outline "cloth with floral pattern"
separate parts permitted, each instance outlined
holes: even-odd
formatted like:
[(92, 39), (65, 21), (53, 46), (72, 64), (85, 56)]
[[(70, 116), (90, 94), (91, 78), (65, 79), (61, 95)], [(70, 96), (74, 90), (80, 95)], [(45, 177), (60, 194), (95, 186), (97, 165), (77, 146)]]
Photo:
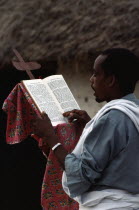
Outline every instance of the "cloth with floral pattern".
[[(31, 98), (21, 83), (18, 83), (15, 87), (4, 102), (3, 106), (3, 110), (7, 113), (7, 121), (6, 140), (8, 144), (13, 144), (18, 143), (22, 141), (28, 137), (32, 132), (31, 127), (31, 123), (37, 115), (39, 116), (40, 114), (36, 107)], [(43, 153), (47, 154), (48, 156), (46, 168), (42, 185), (41, 200), (42, 205), (45, 210), (53, 209), (62, 210), (75, 210), (79, 209), (78, 203), (69, 197), (63, 190), (61, 181), (62, 179), (62, 175), (63, 171), (56, 158), (52, 151), (49, 148), (46, 142), (43, 142), (42, 139), (38, 139), (39, 146), (42, 149)], [(54, 127), (55, 131), (58, 136), (60, 141), (65, 149), (69, 152), (73, 150), (79, 138), (81, 133), (81, 129), (74, 124), (64, 123), (65, 124), (60, 124)]]

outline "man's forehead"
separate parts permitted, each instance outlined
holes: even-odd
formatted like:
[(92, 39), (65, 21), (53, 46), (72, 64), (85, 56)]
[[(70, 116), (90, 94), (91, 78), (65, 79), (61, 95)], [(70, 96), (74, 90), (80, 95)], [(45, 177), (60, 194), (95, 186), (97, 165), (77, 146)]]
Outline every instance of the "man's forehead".
[(94, 63), (94, 69), (96, 70), (101, 67), (102, 62), (103, 63), (107, 56), (105, 55), (99, 55), (96, 59)]

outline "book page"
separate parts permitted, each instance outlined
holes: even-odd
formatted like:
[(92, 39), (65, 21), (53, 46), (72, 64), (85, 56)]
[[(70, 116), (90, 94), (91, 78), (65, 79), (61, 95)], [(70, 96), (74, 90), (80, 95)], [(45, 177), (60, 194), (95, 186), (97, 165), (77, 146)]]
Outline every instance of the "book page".
[(51, 91), (47, 85), (44, 85), (44, 84), (41, 79), (36, 79), (34, 80), (26, 80), (22, 81), (23, 84), (29, 93), (40, 112), (46, 112), (50, 119), (53, 125), (59, 124), (60, 123), (64, 123), (65, 121), (64, 117), (62, 116), (62, 112), (60, 107), (54, 97)]
[(58, 101), (63, 111), (64, 112), (69, 111), (75, 109), (80, 109), (80, 108), (75, 99), (69, 88), (62, 75), (53, 75), (55, 76), (50, 76), (44, 79), (43, 78), (44, 83), (47, 83), (50, 88)]

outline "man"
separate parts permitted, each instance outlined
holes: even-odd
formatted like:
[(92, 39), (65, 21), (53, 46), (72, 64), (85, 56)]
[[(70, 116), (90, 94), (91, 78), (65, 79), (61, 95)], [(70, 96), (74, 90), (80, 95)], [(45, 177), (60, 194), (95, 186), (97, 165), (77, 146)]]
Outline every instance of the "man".
[(69, 155), (67, 152), (59, 142), (49, 119), (46, 114), (42, 114), (42, 119), (36, 119), (34, 126), (34, 133), (41, 137), (45, 138), (64, 170), (63, 177), (63, 188), (69, 195), (71, 197), (78, 201), (80, 205), (80, 209), (92, 209), (96, 210), (100, 209), (104, 210), (111, 209), (127, 209), (139, 209), (139, 203), (139, 128), (139, 101), (133, 93), (137, 82), (139, 78), (139, 60), (133, 53), (126, 49), (120, 48), (114, 48), (103, 51), (95, 60), (93, 74), (90, 80), (92, 89), (97, 102), (108, 102), (96, 115), (91, 121), (86, 111), (74, 110), (70, 112), (64, 113), (64, 116), (69, 118), (70, 123), (75, 119), (77, 120), (72, 123), (78, 123), (85, 126), (81, 137), (73, 152)]

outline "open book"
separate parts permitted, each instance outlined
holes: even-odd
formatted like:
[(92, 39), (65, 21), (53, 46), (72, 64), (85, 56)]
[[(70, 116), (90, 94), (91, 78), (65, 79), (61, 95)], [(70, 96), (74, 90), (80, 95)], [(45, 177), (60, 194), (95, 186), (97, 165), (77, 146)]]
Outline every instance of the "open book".
[(73, 109), (80, 109), (80, 108), (75, 99), (69, 88), (62, 75), (52, 75), (54, 76), (50, 76), (43, 79), (24, 80), (21, 82), (24, 86), (36, 105), (39, 111), (42, 112), (44, 111), (49, 117), (53, 125), (55, 125), (66, 122), (68, 121), (63, 117), (62, 113), (69, 111)]

